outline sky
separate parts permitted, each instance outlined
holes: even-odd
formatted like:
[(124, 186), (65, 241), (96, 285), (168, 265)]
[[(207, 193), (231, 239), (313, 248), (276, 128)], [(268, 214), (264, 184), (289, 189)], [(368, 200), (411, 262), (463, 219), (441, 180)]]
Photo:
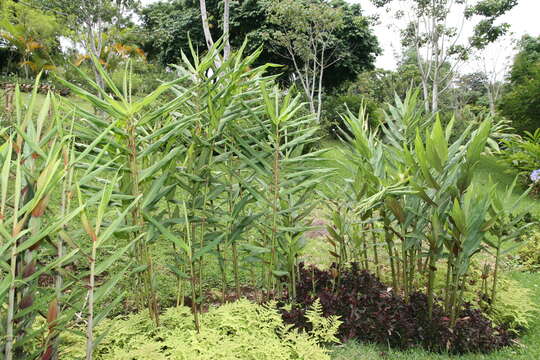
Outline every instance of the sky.
[[(366, 15), (379, 15), (380, 23), (374, 27), (374, 31), (379, 40), (383, 53), (376, 59), (376, 67), (386, 69), (395, 69), (397, 61), (395, 54), (400, 52), (399, 34), (395, 28), (396, 22), (394, 18), (383, 10), (378, 9), (371, 4), (370, 0), (346, 0), (353, 3), (359, 3), (364, 9)], [(511, 11), (500, 18), (500, 22), (506, 22), (510, 24), (513, 38), (519, 38), (526, 33), (535, 36), (540, 36), (540, 0), (519, 0), (518, 5)], [(502, 41), (492, 45), (486, 53), (486, 62), (488, 68), (497, 69), (496, 71), (504, 71), (496, 68), (505, 67), (515, 52), (512, 45), (507, 41)], [(457, 24), (461, 23), (459, 14), (454, 14), (450, 19)], [(463, 38), (469, 37), (472, 32), (472, 28), (466, 28), (463, 32)], [(146, 4), (158, 1), (159, 0), (142, 0), (142, 4)], [(471, 62), (470, 67), (476, 68), (481, 65)]]
[[(353, 0), (349, 2), (359, 3), (364, 9), (366, 15), (379, 15), (380, 23), (373, 28), (383, 50), (383, 54), (378, 57), (376, 61), (376, 66), (385, 69), (394, 69), (396, 65), (395, 51), (400, 51), (399, 34), (392, 28), (395, 24), (395, 19), (390, 15), (372, 5), (369, 0)], [(499, 19), (499, 22), (505, 22), (511, 25), (512, 38), (519, 38), (526, 33), (535, 36), (540, 36), (540, 0), (519, 0), (518, 5), (508, 13)], [(493, 63), (495, 61), (498, 63), (504, 62), (500, 58), (507, 58), (512, 56), (515, 52), (511, 44), (505, 41), (493, 45), (488, 51), (487, 58), (493, 62), (488, 66), (493, 67), (499, 66)], [(461, 24), (459, 15), (455, 14), (451, 18), (456, 25)], [(472, 33), (472, 29), (468, 28), (463, 32), (462, 37), (467, 38)]]

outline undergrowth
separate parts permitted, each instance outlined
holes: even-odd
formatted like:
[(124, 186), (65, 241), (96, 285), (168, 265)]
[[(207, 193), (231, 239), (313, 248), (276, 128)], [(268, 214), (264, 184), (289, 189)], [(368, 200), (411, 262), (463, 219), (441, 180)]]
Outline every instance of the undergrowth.
[(300, 275), (296, 291), (295, 305), (282, 313), (285, 321), (294, 325), (298, 328), (309, 330), (311, 325), (306, 321), (305, 312), (317, 298), (320, 302), (325, 316), (340, 316), (342, 323), (338, 334), (341, 340), (357, 339), (361, 341), (377, 343), (403, 349), (420, 346), (430, 351), (458, 354), (470, 352), (489, 352), (512, 344), (515, 333), (508, 330), (506, 326), (498, 326), (479, 309), (475, 308), (469, 303), (465, 303), (455, 327), (451, 329), (448, 316), (439, 305), (434, 306), (432, 319), (428, 319), (427, 298), (423, 293), (413, 293), (407, 301), (367, 271), (360, 270), (356, 264), (352, 264), (350, 268), (341, 270), (338, 277), (336, 269), (322, 270), (312, 267), (300, 266)]
[[(335, 317), (323, 317), (321, 304), (316, 303), (305, 313), (310, 325), (310, 332), (304, 332), (293, 329), (291, 325), (284, 324), (275, 304), (257, 305), (244, 299), (214, 308), (201, 315), (201, 331), (197, 334), (189, 307), (169, 308), (162, 316), (162, 326), (156, 329), (147, 314), (143, 313), (103, 320), (96, 332), (104, 337), (95, 354), (95, 359), (120, 360), (160, 360), (164, 359), (185, 360), (235, 359), (256, 360), (270, 359), (275, 360), (330, 360), (329, 351), (323, 344), (339, 342), (335, 335), (341, 322)], [(62, 358), (80, 358), (84, 353), (84, 338), (71, 333), (63, 338)]]

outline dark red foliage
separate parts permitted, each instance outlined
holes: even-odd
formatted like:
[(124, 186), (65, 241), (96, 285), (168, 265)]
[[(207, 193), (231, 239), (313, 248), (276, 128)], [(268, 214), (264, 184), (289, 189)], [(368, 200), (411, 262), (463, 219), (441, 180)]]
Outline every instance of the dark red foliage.
[(303, 329), (309, 329), (309, 324), (304, 316), (306, 311), (315, 300), (319, 298), (325, 316), (338, 315), (343, 323), (339, 330), (339, 336), (343, 341), (354, 338), (363, 341), (379, 343), (399, 348), (407, 348), (421, 346), (432, 351), (456, 353), (475, 352), (487, 352), (510, 344), (512, 339), (504, 329), (497, 328), (478, 310), (471, 309), (470, 305), (466, 305), (454, 329), (450, 329), (449, 320), (440, 305), (434, 305), (432, 321), (428, 316), (427, 296), (418, 292), (411, 295), (408, 302), (380, 281), (372, 274), (359, 268), (354, 262), (349, 268), (340, 271), (337, 278), (331, 276), (337, 269), (324, 270), (300, 265), (300, 274), (296, 290), (296, 298), (290, 311), (283, 311), (282, 315), (285, 321)]

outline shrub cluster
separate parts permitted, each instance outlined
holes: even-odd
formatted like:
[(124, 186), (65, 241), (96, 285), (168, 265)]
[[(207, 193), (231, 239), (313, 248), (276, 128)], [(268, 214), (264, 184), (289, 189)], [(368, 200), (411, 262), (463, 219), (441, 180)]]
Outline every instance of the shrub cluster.
[(349, 268), (340, 270), (333, 266), (328, 270), (323, 270), (313, 267), (300, 266), (300, 277), (297, 285), (295, 303), (290, 309), (284, 310), (282, 314), (285, 321), (299, 328), (309, 330), (310, 325), (306, 322), (305, 312), (315, 300), (319, 299), (325, 316), (339, 316), (342, 322), (338, 335), (343, 340), (354, 338), (363, 341), (379, 343), (399, 348), (407, 348), (421, 346), (431, 351), (455, 353), (478, 352), (488, 352), (511, 344), (512, 334), (502, 327), (495, 326), (480, 310), (472, 308), (470, 304), (465, 304), (454, 329), (450, 327), (449, 317), (444, 312), (442, 306), (434, 305), (432, 320), (428, 316), (427, 296), (420, 293), (413, 293), (407, 301), (389, 287), (382, 283), (373, 275), (353, 263)]
[(540, 270), (540, 233), (538, 230), (530, 233), (523, 239), (525, 243), (519, 250), (517, 256), (517, 260), (520, 265), (522, 265), (525, 270), (533, 272)]
[[(113, 360), (195, 360), (200, 359), (291, 360), (295, 359), (314, 360), (330, 360), (329, 351), (321, 344), (338, 341), (335, 335), (340, 323), (336, 317), (323, 317), (320, 304), (315, 303), (305, 314), (312, 330), (308, 333), (297, 331), (284, 323), (274, 303), (259, 305), (244, 299), (212, 309), (201, 315), (201, 331), (197, 333), (189, 307), (170, 308), (161, 316), (162, 323), (159, 329), (155, 327), (147, 312), (143, 312), (124, 317), (103, 320), (95, 331), (100, 336), (104, 336), (94, 355), (96, 360), (102, 359)], [(84, 356), (84, 338), (74, 333), (63, 335), (62, 339), (61, 358), (78, 358)]]

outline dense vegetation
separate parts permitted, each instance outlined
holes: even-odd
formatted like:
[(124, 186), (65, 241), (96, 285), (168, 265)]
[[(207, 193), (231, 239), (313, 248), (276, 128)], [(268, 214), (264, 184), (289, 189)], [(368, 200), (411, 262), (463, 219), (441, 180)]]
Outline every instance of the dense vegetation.
[[(439, 359), (456, 354), (464, 359), (540, 357), (540, 325), (536, 316), (540, 295), (535, 284), (540, 266), (540, 205), (540, 131), (537, 127), (539, 40), (528, 35), (521, 39), (507, 79), (497, 79), (486, 71), (465, 72), (457, 66), (507, 33), (508, 26), (495, 20), (518, 4), (513, 0), (478, 0), (461, 9), (461, 2), (409, 0), (410, 15), (438, 25), (426, 28), (412, 22), (400, 32), (404, 49), (396, 71), (374, 69), (373, 62), (380, 49), (372, 28), (374, 19), (365, 17), (361, 7), (341, 0), (162, 1), (142, 6), (137, 1), (7, 0), (0, 2), (0, 70), (2, 74), (0, 148), (0, 352), (5, 359), (335, 359), (370, 358)], [(474, 36), (450, 49), (438, 47), (457, 36), (448, 23), (454, 5), (474, 27)], [(374, 5), (392, 8), (396, 2), (374, 0)]]

